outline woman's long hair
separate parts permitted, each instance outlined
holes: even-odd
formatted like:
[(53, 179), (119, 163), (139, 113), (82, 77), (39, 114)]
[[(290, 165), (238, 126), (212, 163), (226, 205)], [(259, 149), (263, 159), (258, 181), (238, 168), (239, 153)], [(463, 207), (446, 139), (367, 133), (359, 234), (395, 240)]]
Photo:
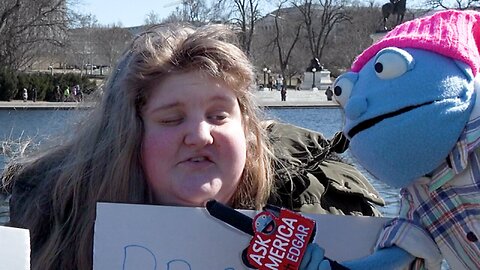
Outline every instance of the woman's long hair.
[[(225, 26), (211, 25), (195, 28), (183, 25), (160, 25), (141, 34), (135, 38), (120, 60), (103, 89), (101, 101), (69, 141), (23, 165), (19, 174), (35, 171), (41, 173), (45, 181), (51, 181), (51, 189), (35, 197), (18, 222), (30, 229), (32, 241), (32, 269), (90, 269), (92, 265), (93, 241), (93, 229), (97, 202), (153, 203), (147, 186), (141, 163), (141, 146), (144, 130), (140, 111), (148, 99), (152, 85), (172, 74), (199, 70), (212, 77), (223, 81), (235, 91), (243, 116), (247, 140), (247, 162), (238, 189), (231, 201), (232, 207), (258, 209), (264, 206), (273, 188), (270, 158), (265, 132), (260, 124), (258, 108), (252, 98), (251, 91), (255, 88), (254, 70), (246, 55), (234, 43), (234, 33)], [(52, 209), (48, 217), (52, 225), (50, 233), (40, 247), (34, 243), (46, 233), (41, 230), (45, 213), (37, 205), (41, 205), (50, 200)]]

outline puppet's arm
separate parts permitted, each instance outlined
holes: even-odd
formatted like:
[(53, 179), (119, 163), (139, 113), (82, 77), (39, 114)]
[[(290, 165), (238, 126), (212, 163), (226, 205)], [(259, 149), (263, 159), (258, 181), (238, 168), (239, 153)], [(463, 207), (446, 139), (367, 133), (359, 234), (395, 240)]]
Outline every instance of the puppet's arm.
[[(403, 269), (412, 263), (415, 257), (403, 249), (396, 246), (393, 246), (388, 248), (384, 248), (376, 251), (370, 255), (359, 259), (342, 262), (341, 265), (353, 270), (357, 270), (394, 269)], [(324, 259), (324, 250), (316, 244), (310, 244), (306, 251), (305, 255), (304, 255), (300, 269), (303, 270), (331, 270), (329, 262)]]

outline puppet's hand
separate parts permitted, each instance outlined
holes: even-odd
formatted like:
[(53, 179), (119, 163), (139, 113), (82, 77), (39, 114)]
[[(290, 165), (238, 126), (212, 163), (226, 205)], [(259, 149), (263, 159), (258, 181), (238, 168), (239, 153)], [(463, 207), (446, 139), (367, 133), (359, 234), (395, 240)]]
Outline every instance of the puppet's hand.
[(321, 247), (314, 243), (312, 243), (308, 245), (308, 246), (303, 257), (300, 267), (300, 270), (331, 270), (330, 264), (329, 261), (325, 260), (324, 255), (324, 251)]
[(355, 260), (347, 261), (341, 263), (350, 269), (355, 270), (367, 270), (384, 269), (388, 270), (392, 269), (402, 269), (406, 268), (411, 264), (415, 257), (403, 249), (396, 246), (393, 246), (388, 248), (384, 248), (376, 251), (372, 254), (366, 257)]

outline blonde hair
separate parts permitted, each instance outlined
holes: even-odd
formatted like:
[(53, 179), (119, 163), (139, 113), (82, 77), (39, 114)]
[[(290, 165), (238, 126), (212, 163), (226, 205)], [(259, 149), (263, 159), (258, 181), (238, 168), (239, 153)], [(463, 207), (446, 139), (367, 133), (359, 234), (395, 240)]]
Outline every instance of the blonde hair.
[(43, 237), (41, 230), (45, 217), (40, 206), (47, 200), (39, 195), (20, 217), (19, 224), (24, 224), (32, 231), (32, 269), (88, 269), (92, 268), (93, 229), (97, 201), (136, 203), (153, 203), (142, 170), (140, 152), (143, 134), (143, 124), (140, 111), (148, 98), (150, 85), (172, 74), (199, 70), (212, 77), (223, 81), (235, 91), (242, 113), (247, 137), (247, 160), (239, 187), (231, 202), (231, 207), (240, 208), (259, 209), (265, 205), (273, 189), (273, 181), (271, 159), (265, 132), (260, 123), (258, 108), (253, 100), (251, 91), (255, 86), (254, 69), (246, 55), (234, 43), (235, 34), (225, 25), (209, 25), (197, 28), (184, 25), (160, 25), (137, 36), (124, 54), (104, 88), (101, 102), (91, 113), (74, 138), (24, 166), (22, 172), (39, 171), (46, 180), (53, 179), (50, 196), (52, 210), (49, 217), (52, 224), (51, 233), (40, 247), (34, 243)]

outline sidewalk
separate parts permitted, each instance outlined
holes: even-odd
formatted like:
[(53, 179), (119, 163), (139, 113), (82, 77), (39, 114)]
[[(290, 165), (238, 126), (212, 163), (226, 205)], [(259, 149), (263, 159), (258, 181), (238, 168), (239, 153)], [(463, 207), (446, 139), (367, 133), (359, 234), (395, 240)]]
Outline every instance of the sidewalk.
[(0, 101), (0, 110), (17, 110), (30, 109), (28, 110), (35, 109), (71, 109), (75, 108), (86, 109), (91, 108), (94, 104), (90, 102), (52, 102), (40, 101), (34, 102), (30, 100), (26, 102), (19, 100), (8, 101)]
[(255, 91), (255, 95), (257, 99), (260, 106), (269, 107), (338, 107), (339, 105), (334, 101), (328, 101), (324, 90), (310, 91), (312, 90), (302, 90), (300, 91), (292, 89), (287, 89), (286, 101), (281, 102), (281, 96), (280, 91), (275, 90), (271, 91)]
[[(280, 91), (275, 90), (271, 91), (255, 91), (254, 94), (257, 99), (258, 105), (264, 107), (338, 107), (339, 105), (334, 101), (328, 101), (323, 90), (315, 91), (304, 90), (300, 91), (289, 89), (287, 92), (286, 101), (282, 102)], [(15, 100), (10, 102), (0, 101), (0, 110), (40, 109), (74, 109), (72, 108), (88, 109), (95, 105), (93, 102), (47, 102), (41, 101), (33, 102), (30, 100), (26, 102), (19, 100)]]

